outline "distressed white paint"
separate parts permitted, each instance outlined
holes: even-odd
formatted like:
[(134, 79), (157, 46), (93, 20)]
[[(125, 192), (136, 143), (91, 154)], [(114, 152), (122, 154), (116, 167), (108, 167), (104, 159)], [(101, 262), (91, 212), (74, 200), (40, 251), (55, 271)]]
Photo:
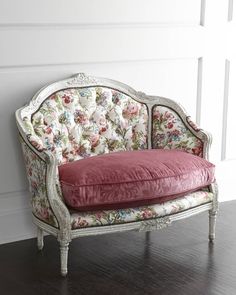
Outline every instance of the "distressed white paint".
[[(227, 125), (231, 127), (233, 115), (231, 111), (234, 102), (233, 75), (235, 68), (232, 58), (236, 51), (232, 49), (225, 55), (225, 44), (227, 35), (233, 36), (233, 24), (228, 30), (227, 25), (228, 14), (232, 20), (232, 14), (228, 10), (228, 1), (212, 0), (152, 0), (148, 1), (140, 0), (90, 0), (86, 1), (78, 0), (67, 1), (63, 0), (40, 1), (30, 0), (1, 0), (0, 5), (0, 160), (0, 243), (34, 236), (30, 220), (29, 205), (26, 191), (27, 186), (22, 157), (18, 142), (14, 118), (14, 111), (28, 101), (36, 91), (47, 83), (66, 77), (76, 72), (85, 72), (89, 74), (117, 79), (137, 89), (148, 93), (169, 97), (181, 102), (194, 118), (198, 120), (204, 128), (213, 133), (212, 161), (220, 163), (222, 140), (222, 130), (224, 89), (225, 57), (231, 62), (229, 80), (228, 114)], [(222, 172), (218, 169), (219, 178), (222, 185), (220, 200), (232, 198), (231, 181), (227, 187)], [(233, 151), (231, 140), (233, 128), (227, 129), (226, 144), (226, 158), (231, 158)], [(227, 160), (220, 167), (227, 166), (227, 171), (232, 168), (232, 163)]]

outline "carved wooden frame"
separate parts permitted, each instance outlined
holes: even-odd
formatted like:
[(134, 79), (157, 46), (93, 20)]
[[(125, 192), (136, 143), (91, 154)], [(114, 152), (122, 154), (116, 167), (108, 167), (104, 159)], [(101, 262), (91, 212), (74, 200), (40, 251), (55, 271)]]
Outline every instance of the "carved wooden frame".
[[(142, 92), (137, 92), (132, 88), (120, 82), (108, 79), (88, 76), (83, 73), (79, 73), (67, 79), (53, 83), (39, 90), (28, 104), (16, 111), (16, 118), (18, 129), (24, 141), (38, 157), (47, 163), (47, 170), (46, 183), (48, 195), (47, 195), (50, 206), (58, 221), (59, 228), (54, 227), (33, 216), (33, 220), (38, 229), (37, 238), (38, 247), (41, 251), (43, 247), (43, 231), (57, 237), (60, 244), (61, 262), (61, 274), (66, 277), (67, 271), (68, 249), (70, 241), (75, 238), (83, 236), (95, 235), (133, 230), (142, 231), (150, 231), (160, 229), (170, 225), (172, 222), (198, 214), (205, 211), (209, 211), (209, 240), (213, 243), (215, 236), (215, 231), (216, 215), (218, 208), (218, 192), (216, 183), (210, 185), (209, 187), (214, 196), (213, 201), (184, 211), (166, 216), (143, 221), (105, 226), (90, 227), (72, 230), (69, 211), (62, 200), (62, 195), (58, 178), (58, 167), (56, 158), (52, 153), (45, 151), (40, 152), (32, 146), (27, 137), (27, 132), (22, 119), (26, 116), (33, 114), (40, 106), (45, 99), (55, 92), (67, 88), (95, 86), (102, 86), (112, 88), (124, 93), (139, 102), (146, 104), (149, 114), (151, 114), (154, 105), (164, 105), (174, 110), (180, 117), (187, 128), (198, 138), (203, 142), (203, 158), (208, 159), (209, 148), (211, 143), (211, 136), (206, 132), (199, 128), (191, 121), (190, 117), (181, 105), (170, 99), (157, 96), (149, 96)], [(151, 138), (152, 116), (149, 115), (148, 130), (148, 148), (151, 148)]]

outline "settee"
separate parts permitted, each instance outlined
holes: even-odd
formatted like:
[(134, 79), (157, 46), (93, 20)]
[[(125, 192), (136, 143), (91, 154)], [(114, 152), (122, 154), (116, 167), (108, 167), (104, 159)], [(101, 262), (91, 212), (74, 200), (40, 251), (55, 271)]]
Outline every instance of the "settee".
[(60, 243), (61, 274), (66, 277), (69, 244), (71, 240), (78, 237), (134, 230), (141, 231), (150, 231), (164, 228), (173, 222), (209, 210), (209, 241), (214, 242), (216, 215), (218, 208), (217, 187), (214, 175), (214, 165), (208, 162), (208, 154), (211, 141), (210, 135), (194, 124), (181, 105), (172, 100), (157, 96), (150, 96), (137, 91), (122, 83), (108, 79), (89, 76), (79, 73), (67, 79), (48, 85), (35, 94), (29, 103), (16, 111), (16, 119), (25, 161), (32, 206), (33, 221), (37, 227), (37, 246), (42, 251), (44, 232), (55, 236)]

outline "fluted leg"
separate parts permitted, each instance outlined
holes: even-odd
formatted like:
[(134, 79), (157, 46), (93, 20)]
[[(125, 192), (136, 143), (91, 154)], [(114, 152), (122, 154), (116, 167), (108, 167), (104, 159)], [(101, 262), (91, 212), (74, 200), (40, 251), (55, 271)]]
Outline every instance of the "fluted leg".
[(39, 250), (42, 250), (44, 245), (43, 230), (39, 227), (37, 227), (37, 245)]
[(215, 237), (215, 233), (216, 221), (217, 211), (211, 210), (209, 210), (209, 241), (212, 243), (214, 243)]
[(67, 268), (68, 259), (68, 255), (69, 243), (67, 242), (61, 241), (60, 243), (60, 247), (61, 269), (61, 274), (62, 276), (66, 276), (68, 271)]

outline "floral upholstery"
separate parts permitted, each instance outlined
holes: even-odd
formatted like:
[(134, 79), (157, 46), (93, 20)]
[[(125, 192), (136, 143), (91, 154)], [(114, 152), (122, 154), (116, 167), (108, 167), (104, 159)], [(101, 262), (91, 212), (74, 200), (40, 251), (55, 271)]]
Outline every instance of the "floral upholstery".
[[(147, 106), (116, 90), (105, 87), (87, 87), (85, 88), (70, 88), (58, 91), (46, 99), (36, 112), (23, 118), (24, 124), (27, 131), (27, 137), (33, 146), (40, 151), (47, 150), (52, 152), (56, 155), (59, 165), (92, 156), (117, 151), (138, 150), (147, 149), (148, 112)], [(205, 191), (199, 191), (164, 203), (125, 209), (80, 212), (70, 211), (72, 229), (93, 226), (126, 223), (159, 217), (178, 212), (212, 201), (213, 194)], [(173, 110), (165, 106), (155, 105), (152, 112), (152, 149), (180, 149), (201, 157), (203, 156), (203, 142), (188, 129), (178, 114)], [(46, 178), (46, 163), (42, 160), (22, 140), (22, 145), (25, 159), (29, 184), (32, 195), (33, 214), (38, 218), (53, 226), (58, 227), (57, 221), (48, 201), (45, 178)], [(188, 117), (187, 122), (197, 133), (200, 129)]]
[(76, 229), (95, 226), (100, 226), (120, 224), (130, 222), (140, 221), (155, 218), (164, 216), (180, 212), (212, 201), (213, 197), (212, 193), (203, 190), (169, 201), (164, 203), (125, 209), (109, 210), (92, 211), (88, 212), (83, 212), (71, 211), (71, 223), (72, 229)]
[[(194, 135), (185, 125), (178, 114), (170, 108), (163, 106), (157, 105), (153, 108), (152, 119), (152, 148), (175, 149), (180, 149), (198, 156), (203, 157), (203, 142)], [(192, 123), (191, 119), (188, 119), (190, 126), (194, 127), (195, 131), (199, 131), (198, 127)]]
[(29, 184), (29, 189), (31, 193), (32, 198), (31, 199), (32, 211), (35, 216), (41, 220), (55, 227), (59, 227), (57, 221), (50, 207), (47, 195), (46, 184), (46, 163), (37, 156), (25, 143), (21, 138), (21, 143), (23, 151), (26, 167)]
[(86, 88), (72, 88), (60, 91), (55, 93), (45, 100), (37, 112), (30, 117), (25, 117), (24, 121), (28, 134), (28, 139), (37, 149), (41, 151), (45, 149), (53, 152), (57, 157), (60, 164), (99, 154), (107, 153), (113, 151), (147, 149), (147, 126), (148, 118), (146, 105), (138, 102), (126, 95), (113, 89), (102, 87), (88, 87)]

